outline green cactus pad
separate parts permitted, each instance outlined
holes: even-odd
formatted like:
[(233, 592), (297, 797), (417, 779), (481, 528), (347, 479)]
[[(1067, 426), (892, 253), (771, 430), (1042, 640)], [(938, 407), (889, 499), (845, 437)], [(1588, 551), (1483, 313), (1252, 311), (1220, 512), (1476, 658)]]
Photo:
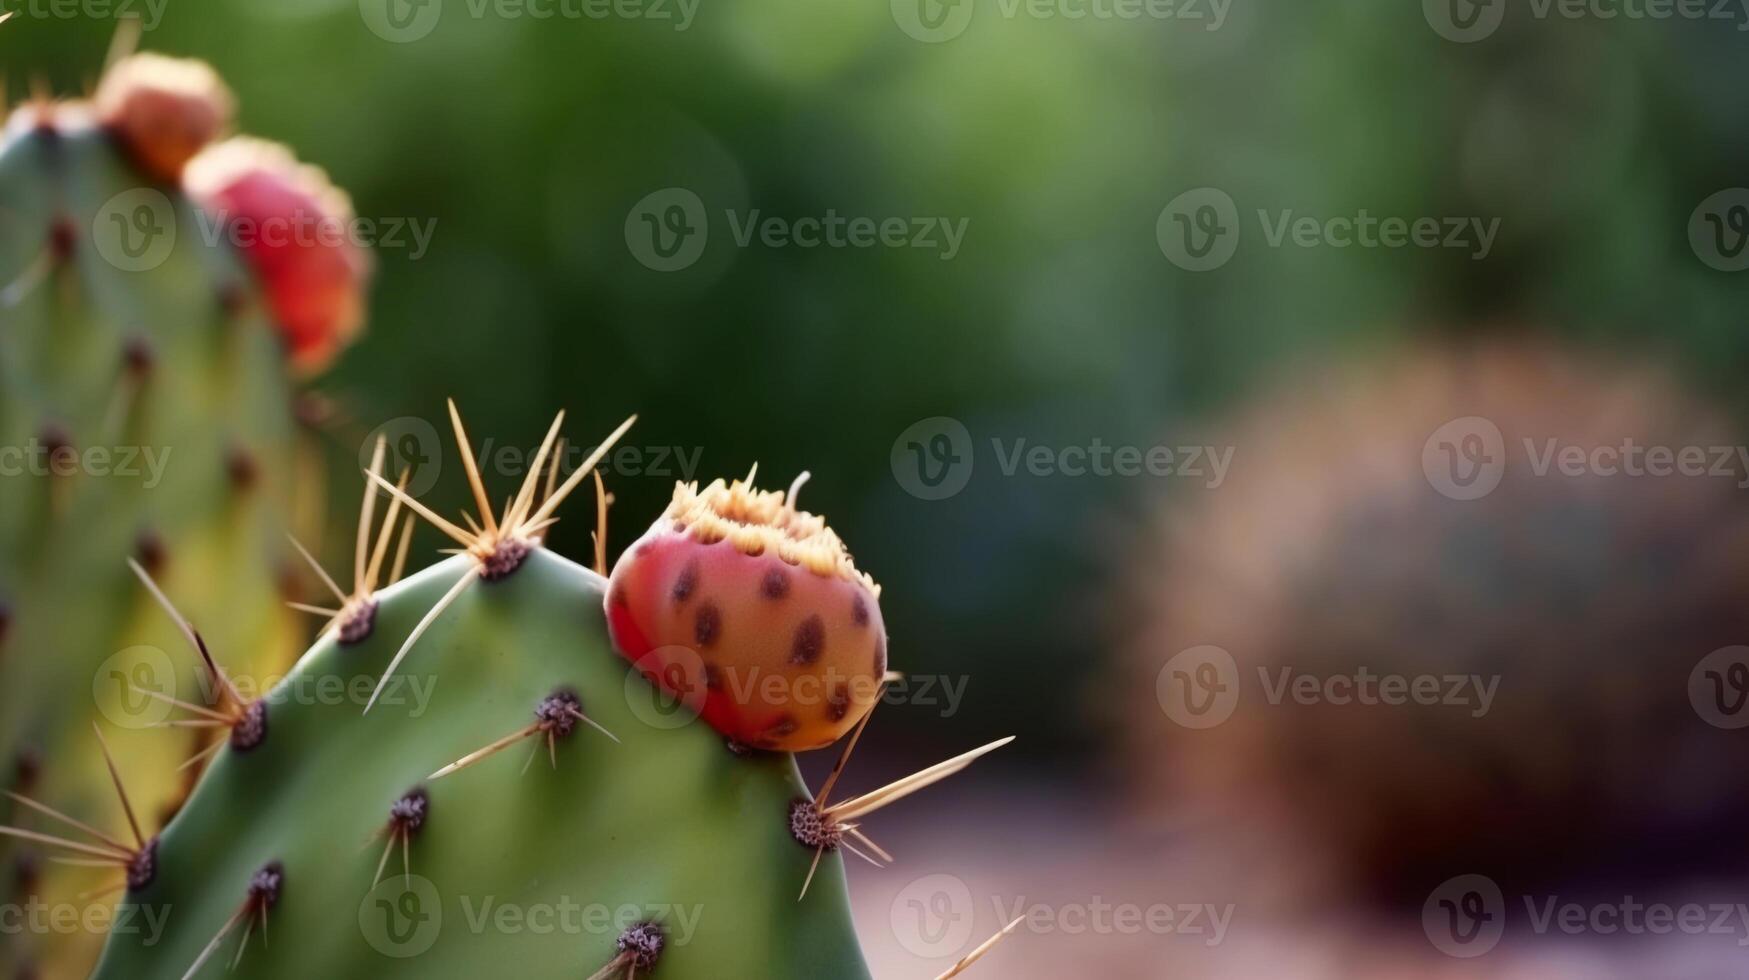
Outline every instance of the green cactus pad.
[[(223, 750), (158, 843), (156, 876), (123, 904), (122, 917), (145, 923), (145, 910), (166, 910), (162, 935), (117, 929), (98, 968), (98, 978), (180, 978), (240, 909), (256, 872), (277, 861), (284, 880), (266, 920), (270, 943), (261, 942), (259, 920), (238, 969), (249, 977), (505, 975), (582, 979), (613, 962), (624, 929), (653, 918), (662, 930), (664, 948), (650, 975), (661, 980), (743, 977), (850, 980), (868, 976), (851, 924), (840, 854), (826, 853), (804, 899), (797, 897), (816, 855), (790, 836), (789, 811), (809, 795), (789, 754), (735, 754), (708, 725), (662, 711), (657, 692), (611, 648), (604, 620), (602, 576), (537, 547), (504, 579), (476, 582), (439, 616), (368, 714), (363, 702), (407, 635), (477, 559), (458, 555), (379, 593), (376, 627), (367, 639), (345, 646), (326, 635), (267, 699), (267, 737), (251, 751)], [(557, 689), (576, 693), (587, 716), (620, 740), (581, 723), (556, 742), (556, 769), (540, 735), (434, 781), (431, 774), (534, 721), (534, 708)], [(393, 803), (421, 786), (428, 807), (405, 849), (413, 877), (403, 876), (401, 849), (386, 833)], [(220, 977), (244, 938), (239, 920), (197, 975)], [(372, 887), (387, 846), (387, 868)]]
[[(123, 681), (198, 700), (194, 671), (163, 672), (181, 641), (144, 598), (123, 561), (130, 554), (153, 566), (218, 647), (235, 652), (234, 668), (258, 676), (285, 668), (304, 644), (307, 629), (279, 601), (298, 435), (281, 347), (245, 270), (177, 190), (140, 177), (112, 138), (74, 107), (22, 109), (0, 143), (0, 400), (0, 610), (0, 788), (23, 792), (98, 826), (121, 827), (121, 813), (89, 731), (91, 708), (119, 728), (145, 724), (147, 702)], [(177, 765), (195, 750), (190, 737), (118, 739), (116, 745), (143, 817), (154, 826), (186, 789)], [(0, 903), (30, 891), (45, 903), (69, 903), (95, 885), (92, 873), (46, 862), (41, 848), (0, 841)], [(81, 975), (96, 956), (98, 936), (48, 934), (0, 944), (0, 974)], [(114, 220), (137, 216), (155, 235), (123, 243)], [(21, 810), (0, 800), (0, 823), (36, 823)], [(21, 881), (9, 867), (29, 854), (40, 873)], [(65, 444), (56, 475), (43, 449)]]

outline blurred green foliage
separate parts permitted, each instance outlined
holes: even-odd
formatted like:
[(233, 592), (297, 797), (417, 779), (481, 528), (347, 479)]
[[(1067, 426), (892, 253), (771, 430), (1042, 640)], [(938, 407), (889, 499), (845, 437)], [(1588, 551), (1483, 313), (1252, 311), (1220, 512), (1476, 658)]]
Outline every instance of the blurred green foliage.
[[(1162, 480), (1003, 476), (990, 438), (1062, 445), (1183, 443), (1182, 420), (1219, 409), (1270, 374), (1353, 347), (1424, 333), (1530, 331), (1678, 357), (1703, 388), (1741, 410), (1749, 275), (1718, 272), (1697, 260), (1686, 235), (1691, 211), (1713, 192), (1749, 182), (1749, 36), (1729, 22), (1535, 19), (1516, 7), (1498, 34), (1472, 45), (1445, 41), (1406, 0), (1233, 0), (1222, 22), (1005, 17), (1003, 0), (977, 0), (965, 33), (937, 45), (911, 38), (882, 1), (709, 0), (683, 31), (672, 20), (508, 17), (480, 0), (445, 0), (430, 36), (395, 44), (365, 26), (376, 0), (167, 1), (145, 47), (210, 59), (239, 93), (242, 128), (285, 140), (350, 190), (362, 216), (436, 221), (428, 253), (381, 246), (370, 333), (321, 384), (357, 423), (334, 439), (339, 499), (354, 500), (357, 438), (383, 419), (419, 414), (442, 428), (442, 397), (457, 396), (475, 433), (533, 444), (555, 407), (570, 408), (573, 437), (597, 437), (629, 410), (643, 414), (631, 444), (702, 449), (700, 478), (743, 474), (756, 459), (769, 484), (811, 468), (807, 504), (827, 514), (885, 590), (896, 668), (972, 676), (957, 722), (978, 730), (1018, 728), (1059, 749), (1085, 745), (1083, 691), (1112, 630), (1108, 602), (1145, 511), (1183, 488)], [(1250, 215), (1260, 208), (1307, 214), (1500, 217), (1499, 240), (1485, 262), (1450, 249), (1266, 248)], [(723, 209), (774, 215), (941, 216), (970, 219), (963, 250), (735, 247)], [(73, 91), (97, 73), (114, 21), (25, 14), (0, 28), (0, 60), (15, 93), (33, 77)], [(1211, 184), (1235, 198), (1248, 236), (1229, 265), (1200, 275), (1170, 265), (1155, 240), (1156, 218), (1179, 192)], [(979, 449), (967, 490), (938, 503), (907, 495), (888, 468), (893, 441), (914, 420), (942, 414), (964, 421)], [(697, 192), (712, 216), (711, 240), (696, 266), (665, 274), (638, 264), (625, 240), (626, 215), (645, 194), (674, 185)], [(614, 474), (616, 552), (658, 511), (672, 476)], [(587, 507), (574, 507), (556, 538), (561, 551), (587, 554)], [(450, 512), (462, 502), (459, 468), (448, 468), (435, 493)]]

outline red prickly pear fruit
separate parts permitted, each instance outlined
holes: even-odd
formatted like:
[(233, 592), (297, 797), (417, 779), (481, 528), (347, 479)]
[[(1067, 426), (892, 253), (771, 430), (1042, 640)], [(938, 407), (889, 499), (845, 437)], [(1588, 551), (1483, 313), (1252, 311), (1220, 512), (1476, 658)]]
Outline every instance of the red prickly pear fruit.
[(720, 479), (700, 492), (695, 484), (679, 484), (668, 510), (617, 562), (610, 579), (606, 603), (610, 631), (616, 648), (645, 676), (685, 702), (720, 733), (744, 745), (771, 751), (799, 751), (826, 747), (841, 738), (875, 705), (887, 664), (886, 635), (874, 580), (857, 571), (841, 540), (820, 517), (794, 509), (793, 494), (760, 491), (739, 481), (726, 485)]
[(142, 52), (120, 60), (104, 74), (94, 98), (99, 122), (113, 133), (139, 168), (157, 180), (174, 184), (189, 161), (230, 123), (234, 108), (233, 96), (218, 76), (205, 62)]
[(189, 162), (183, 178), (188, 194), (220, 223), (232, 229), (232, 239), (256, 272), (295, 368), (306, 375), (324, 369), (358, 332), (363, 322), (365, 282), (369, 273), (368, 257), (352, 239), (352, 204), (320, 168), (299, 163), (284, 145), (239, 136), (208, 147)]

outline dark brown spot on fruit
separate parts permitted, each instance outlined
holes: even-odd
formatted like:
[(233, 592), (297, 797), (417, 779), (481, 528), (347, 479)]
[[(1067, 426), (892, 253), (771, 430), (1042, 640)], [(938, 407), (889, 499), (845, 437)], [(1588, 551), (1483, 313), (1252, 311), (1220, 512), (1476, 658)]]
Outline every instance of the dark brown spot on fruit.
[(834, 722), (842, 720), (848, 712), (850, 703), (848, 688), (842, 683), (835, 687), (829, 697), (826, 712), (828, 719)]
[(761, 592), (764, 597), (775, 600), (783, 599), (788, 593), (790, 588), (790, 581), (788, 575), (784, 570), (777, 568), (768, 569), (762, 579), (761, 586)]
[(721, 614), (715, 604), (707, 601), (696, 612), (694, 626), (694, 637), (698, 647), (708, 648), (714, 645), (721, 633)]
[(877, 680), (885, 675), (887, 668), (887, 652), (886, 637), (883, 635), (878, 637), (875, 646), (873, 662), (873, 674)]
[(675, 603), (682, 604), (689, 600), (696, 590), (700, 574), (697, 560), (687, 563), (676, 579), (671, 591), (672, 597)]
[(824, 651), (825, 641), (825, 630), (823, 621), (819, 614), (814, 614), (804, 621), (797, 629), (793, 639), (791, 653), (789, 659), (792, 664), (805, 665), (815, 663)]
[(706, 686), (707, 690), (718, 691), (722, 689), (722, 671), (717, 665), (707, 664), (704, 668)]
[(794, 733), (799, 725), (793, 716), (785, 715), (767, 729), (765, 733), (765, 740), (772, 740), (784, 738)]
[(853, 598), (852, 614), (853, 622), (859, 627), (868, 625), (869, 620), (869, 612), (866, 600), (861, 594), (856, 594)]

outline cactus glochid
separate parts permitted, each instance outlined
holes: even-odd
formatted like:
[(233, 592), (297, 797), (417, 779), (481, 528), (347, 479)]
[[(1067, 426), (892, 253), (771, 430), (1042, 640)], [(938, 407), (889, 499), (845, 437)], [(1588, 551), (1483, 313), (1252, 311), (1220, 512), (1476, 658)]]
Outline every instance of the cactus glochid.
[[(309, 479), (310, 454), (301, 446), (289, 366), (312, 370), (339, 350), (363, 303), (363, 265), (354, 259), (347, 277), (294, 271), (333, 266), (321, 246), (268, 263), (210, 232), (215, 222), (239, 221), (258, 202), (199, 196), (186, 179), (224, 149), (234, 100), (210, 68), (197, 62), (137, 53), (119, 58), (102, 77), (90, 102), (34, 99), (9, 112), (0, 142), (0, 458), (0, 630), (0, 789), (56, 801), (84, 824), (113, 827), (122, 816), (83, 715), (66, 708), (94, 695), (105, 719), (126, 726), (150, 724), (157, 704), (141, 692), (195, 699), (195, 675), (163, 671), (176, 638), (143, 600), (122, 559), (130, 555), (173, 590), (215, 646), (256, 677), (281, 671), (303, 646), (305, 631), (285, 609), (286, 531), (294, 526), (293, 487)], [(39, 860), (34, 842), (0, 841), (0, 902), (68, 903), (90, 888), (89, 870)], [(116, 740), (117, 762), (146, 817), (174, 808), (187, 786), (172, 762), (190, 751), (181, 739)], [(99, 951), (84, 933), (50, 932), (0, 942), (0, 975), (81, 975)], [(249, 178), (255, 186), (326, 187), (325, 177), (281, 159), (257, 158)], [(325, 189), (306, 221), (344, 220), (342, 199)], [(0, 822), (26, 819), (22, 804), (0, 802)], [(335, 329), (319, 345), (303, 338), (313, 324)], [(299, 284), (327, 282), (320, 294)]]
[[(834, 803), (827, 799), (871, 714), (864, 710), (843, 756), (818, 795), (810, 794), (791, 755), (725, 745), (725, 737), (690, 710), (690, 692), (667, 698), (615, 649), (608, 623), (608, 578), (546, 550), (542, 533), (606, 448), (562, 482), (544, 471), (561, 422), (555, 421), (523, 485), (499, 515), (484, 511), (485, 492), (453, 405), (466, 473), (482, 508), (475, 533), (446, 521), (374, 471), (368, 494), (386, 493), (457, 540), (463, 551), (368, 596), (373, 628), (349, 636), (338, 610), (318, 606), (334, 620), (280, 684), (250, 705), (256, 737), (248, 749), (226, 741), (175, 818), (150, 842), (152, 874), (129, 886), (123, 912), (166, 911), (161, 936), (115, 931), (96, 970), (99, 978), (219, 976), (227, 962), (255, 977), (491, 975), (513, 961), (521, 977), (854, 979), (868, 975), (849, 917), (842, 850), (878, 863), (891, 859), (861, 829), (871, 813), (965, 768), (1006, 738), (878, 790)], [(469, 910), (493, 901), (561, 909), (569, 903), (610, 912), (611, 927), (543, 930), (468, 927)], [(206, 649), (199, 628), (169, 609), (189, 648), (220, 681), (218, 707), (182, 706), (197, 718), (243, 728), (245, 715), (223, 682), (226, 650)], [(301, 695), (359, 676), (380, 678), (369, 696), (338, 701)], [(820, 615), (850, 599), (844, 592), (790, 593)], [(354, 563), (367, 571), (384, 538), (360, 534)], [(406, 699), (402, 682), (428, 697)], [(958, 975), (983, 949), (945, 974)], [(270, 929), (274, 944), (250, 942)]]

